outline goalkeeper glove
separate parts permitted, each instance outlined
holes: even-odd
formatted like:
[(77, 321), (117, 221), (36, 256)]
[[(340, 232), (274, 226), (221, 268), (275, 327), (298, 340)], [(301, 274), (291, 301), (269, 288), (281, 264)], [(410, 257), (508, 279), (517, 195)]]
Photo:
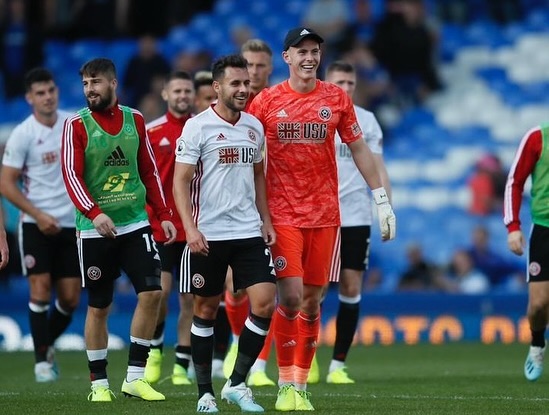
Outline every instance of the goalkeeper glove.
[(384, 187), (371, 190), (377, 207), (377, 212), (379, 223), (382, 239), (383, 241), (395, 239), (396, 231), (396, 218), (391, 206), (386, 192)]

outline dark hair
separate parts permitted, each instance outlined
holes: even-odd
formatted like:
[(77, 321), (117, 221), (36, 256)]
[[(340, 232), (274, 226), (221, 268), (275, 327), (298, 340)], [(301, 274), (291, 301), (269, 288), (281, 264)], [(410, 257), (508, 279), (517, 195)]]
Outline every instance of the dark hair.
[(228, 67), (247, 69), (247, 60), (242, 56), (238, 54), (233, 54), (222, 57), (215, 61), (212, 65), (212, 76), (213, 80), (217, 81), (222, 78), (225, 74), (225, 69)]
[(192, 81), (192, 78), (188, 72), (182, 71), (176, 70), (178, 71), (173, 71), (166, 75), (165, 79), (165, 83), (167, 83), (173, 80), (178, 79), (184, 80), (188, 80)]
[(34, 83), (54, 81), (52, 73), (48, 70), (44, 68), (40, 67), (35, 68), (31, 69), (27, 72), (24, 77), (24, 85), (26, 92), (30, 91)]
[(333, 62), (327, 67), (326, 71), (326, 75), (330, 74), (330, 73), (335, 71), (347, 73), (355, 73), (355, 69), (353, 65), (345, 61), (339, 60)]
[(96, 77), (102, 74), (112, 79), (116, 78), (116, 69), (113, 61), (107, 58), (95, 58), (85, 63), (80, 69), (79, 74), (82, 76)]

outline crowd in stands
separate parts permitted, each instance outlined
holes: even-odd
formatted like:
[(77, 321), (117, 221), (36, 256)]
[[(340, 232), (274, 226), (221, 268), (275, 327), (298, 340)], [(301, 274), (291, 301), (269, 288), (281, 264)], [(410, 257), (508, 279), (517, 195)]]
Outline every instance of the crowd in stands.
[[(359, 79), (355, 96), (357, 104), (378, 113), (385, 105), (400, 112), (413, 106), (420, 106), (430, 94), (444, 88), (438, 65), (439, 27), (443, 24), (465, 25), (478, 16), (478, 7), (485, 13), (484, 17), (502, 25), (508, 24), (521, 18), (524, 12), (522, 0), (385, 0), (382, 15), (375, 16), (370, 0), (310, 0), (300, 23), (317, 31), (325, 37), (323, 64), (341, 58), (355, 65)], [(211, 10), (215, 6), (216, 0), (186, 1), (164, 0), (43, 0), (38, 8), (33, 0), (0, 0), (0, 66), (3, 98), (9, 100), (22, 96), (24, 92), (21, 76), (30, 68), (44, 63), (45, 43), (53, 38), (68, 41), (93, 38), (107, 40), (130, 38), (137, 44), (137, 51), (131, 58), (120, 76), (121, 84), (120, 98), (123, 103), (141, 109), (147, 122), (165, 112), (165, 105), (159, 97), (163, 76), (176, 68), (193, 74), (208, 69), (213, 57), (209, 49), (185, 50), (168, 57), (157, 45), (173, 28), (188, 24), (194, 15)], [(432, 264), (423, 257), (421, 243), (410, 245), (407, 251), (409, 267), (402, 275), (398, 290), (425, 290), (447, 292), (485, 292), (496, 287), (523, 288), (523, 265), (511, 264), (487, 249), (487, 229), (480, 228), (475, 231), (472, 245), (456, 251), (450, 264)], [(469, 182), (472, 197), (471, 214), (482, 216), (500, 214), (502, 189), (501, 184), (505, 177), (505, 169), (495, 155), (487, 155), (478, 161), (476, 170)], [(242, 25), (234, 28), (231, 38), (223, 41), (233, 42), (235, 49), (254, 32)], [(373, 268), (370, 282), (365, 284), (366, 290), (375, 289), (377, 274)], [(377, 115), (384, 128), (384, 116)], [(272, 45), (275, 51), (281, 45)]]

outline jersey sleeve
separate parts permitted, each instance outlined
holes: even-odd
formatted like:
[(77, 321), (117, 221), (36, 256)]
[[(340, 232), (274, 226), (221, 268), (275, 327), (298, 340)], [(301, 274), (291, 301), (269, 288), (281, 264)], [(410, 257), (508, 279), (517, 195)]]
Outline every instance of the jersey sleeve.
[(351, 100), (344, 91), (340, 89), (341, 95), (342, 115), (337, 126), (337, 131), (339, 132), (342, 142), (346, 144), (356, 141), (358, 139), (362, 138), (363, 134), (358, 122), (353, 104)]
[(160, 221), (171, 220), (172, 216), (171, 209), (167, 206), (165, 197), (163, 191), (159, 173), (156, 165), (153, 151), (146, 132), (144, 120), (141, 114), (134, 112), (134, 117), (140, 141), (138, 153), (138, 164), (140, 177), (146, 189), (146, 197), (147, 203)]
[(87, 144), (87, 136), (83, 125), (79, 116), (68, 118), (64, 123), (62, 139), (61, 158), (61, 166), (64, 183), (69, 196), (72, 202), (79, 211), (89, 219), (92, 220), (103, 211), (100, 208), (91, 195), (84, 180), (85, 158), (85, 151)]
[(181, 136), (178, 141), (176, 152), (176, 162), (194, 165), (197, 163), (201, 155), (201, 137), (200, 130), (197, 123), (189, 121), (184, 126)]
[(22, 169), (26, 161), (29, 145), (28, 136), (24, 134), (20, 124), (13, 130), (8, 139), (5, 148), (3, 156), (2, 164), (13, 168)]
[(542, 137), (541, 130), (538, 128), (531, 130), (522, 138), (509, 172), (505, 188), (504, 203), (504, 222), (509, 232), (520, 230), (520, 211), (525, 182), (533, 171), (540, 157), (542, 149)]

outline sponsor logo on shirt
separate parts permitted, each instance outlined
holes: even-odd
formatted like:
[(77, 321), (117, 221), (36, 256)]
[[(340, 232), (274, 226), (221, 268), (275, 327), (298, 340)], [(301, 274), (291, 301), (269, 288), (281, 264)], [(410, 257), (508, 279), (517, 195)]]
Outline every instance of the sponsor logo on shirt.
[(122, 192), (126, 182), (129, 178), (129, 173), (122, 173), (109, 176), (103, 187), (102, 191), (115, 192)]
[(126, 166), (130, 165), (128, 160), (125, 156), (120, 146), (117, 146), (107, 158), (104, 163), (104, 166)]
[(255, 149), (251, 147), (240, 148), (238, 147), (227, 147), (218, 149), (219, 161), (219, 165), (233, 165), (238, 164), (246, 166), (252, 164), (254, 159)]
[(57, 162), (58, 158), (58, 153), (54, 151), (49, 151), (51, 152), (47, 152), (43, 153), (41, 157), (43, 165), (44, 164), (51, 164)]
[(279, 122), (277, 125), (278, 139), (283, 142), (308, 143), (324, 143), (327, 136), (328, 125), (324, 123), (319, 123), (309, 122), (305, 123), (293, 122)]

